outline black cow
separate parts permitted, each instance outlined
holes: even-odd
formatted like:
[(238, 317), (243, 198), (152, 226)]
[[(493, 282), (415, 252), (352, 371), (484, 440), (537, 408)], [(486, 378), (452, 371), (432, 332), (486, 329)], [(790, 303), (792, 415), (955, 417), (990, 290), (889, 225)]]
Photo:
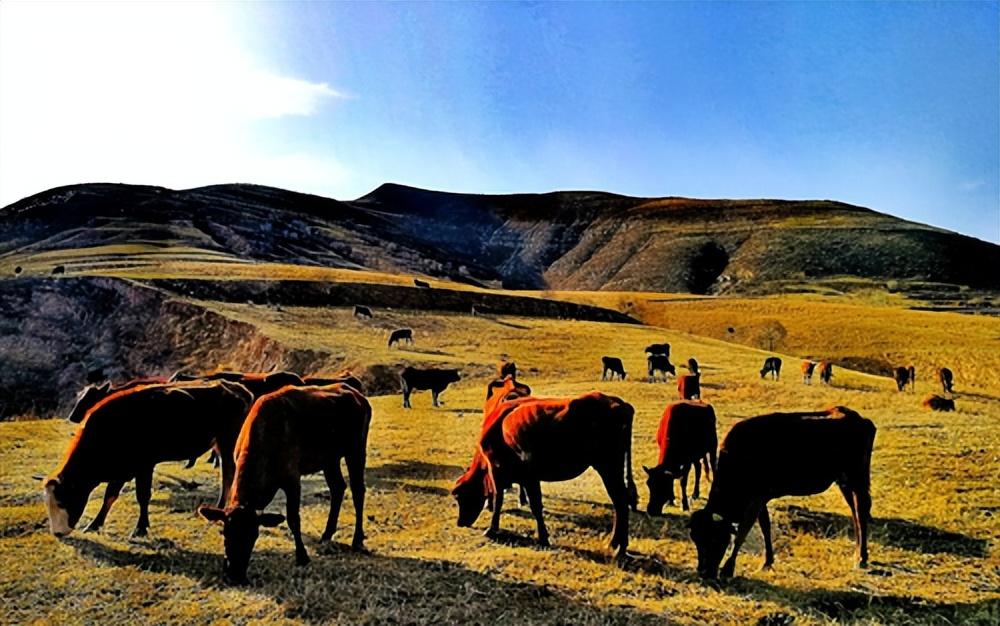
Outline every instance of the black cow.
[(432, 286), (427, 282), (422, 280), (416, 279), (414, 279), (414, 285), (419, 288), (429, 288)]
[(669, 356), (670, 352), (670, 343), (664, 343), (662, 344), (651, 344), (644, 349), (647, 354), (652, 354)]
[(602, 380), (607, 380), (610, 371), (610, 379), (613, 380), (616, 374), (620, 380), (625, 380), (627, 375), (622, 362), (620, 358), (607, 356), (602, 356), (602, 363), (603, 367), (602, 376)]
[(407, 366), (400, 374), (400, 379), (403, 396), (403, 408), (411, 408), (409, 399), (412, 391), (419, 390), (431, 390), (433, 406), (440, 407), (439, 396), (447, 387), (450, 383), (459, 381), (461, 377), (458, 369), (421, 369)]
[(949, 368), (945, 367), (938, 370), (938, 379), (941, 384), (944, 393), (953, 393), (953, 373)]
[(371, 309), (369, 307), (360, 305), (355, 305), (353, 314), (355, 317), (359, 317), (363, 316), (365, 317), (372, 318), (373, 316)]
[(910, 376), (910, 369), (906, 367), (901, 366), (894, 369), (894, 378), (898, 391), (904, 391), (908, 385), (913, 386)]
[(404, 341), (410, 344), (413, 344), (413, 338), (412, 329), (406, 328), (393, 330), (388, 341), (388, 347), (390, 348), (395, 344)]
[(773, 381), (779, 379), (782, 362), (780, 358), (776, 357), (769, 357), (765, 359), (763, 367), (760, 371), (760, 375), (762, 379), (766, 377), (767, 374), (771, 373)]
[(65, 266), (63, 265), (58, 265), (53, 268), (51, 272), (54, 275), (65, 274)]
[(676, 371), (674, 365), (670, 363), (668, 355), (659, 354), (650, 354), (647, 358), (647, 363), (648, 375), (650, 382), (655, 380), (654, 372), (661, 372), (663, 375), (663, 381), (666, 381), (668, 373), (672, 375), (676, 376)]

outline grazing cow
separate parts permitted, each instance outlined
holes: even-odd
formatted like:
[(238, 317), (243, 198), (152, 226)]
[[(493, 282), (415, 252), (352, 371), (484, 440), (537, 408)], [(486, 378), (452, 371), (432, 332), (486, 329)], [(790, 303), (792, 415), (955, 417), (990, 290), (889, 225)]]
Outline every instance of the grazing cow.
[(699, 365), (696, 359), (692, 357), (688, 359), (686, 366), (690, 373), (694, 375), (699, 375), (700, 373), (699, 369)]
[(433, 407), (440, 407), (439, 396), (447, 387), (450, 383), (459, 381), (461, 377), (458, 369), (421, 369), (407, 366), (400, 374), (400, 380), (403, 397), (403, 408), (411, 408), (410, 399), (411, 392), (417, 390), (431, 390)]
[(73, 438), (61, 464), (44, 482), (51, 532), (59, 538), (68, 534), (79, 521), (91, 492), (102, 482), (108, 483), (102, 508), (86, 530), (99, 530), (125, 483), (134, 478), (136, 497), (140, 510), (133, 536), (146, 536), (149, 525), (148, 512), (154, 466), (159, 462), (188, 460), (214, 447), (222, 460), (220, 503), (228, 496), (234, 470), (233, 447), (253, 399), (245, 387), (225, 381), (178, 384), (142, 386), (118, 392), (102, 400), (88, 412)]
[(620, 380), (625, 380), (627, 375), (622, 362), (620, 358), (607, 356), (602, 356), (602, 363), (603, 367), (602, 376), (602, 380), (607, 380), (610, 371), (610, 379), (613, 380), (616, 374)]
[(361, 380), (353, 375), (349, 372), (345, 372), (331, 377), (325, 377), (313, 376), (303, 377), (303, 383), (307, 386), (327, 386), (337, 384), (344, 384), (351, 387), (360, 393), (364, 394), (364, 386)]
[(363, 395), (347, 385), (334, 385), (327, 387), (292, 387), (264, 396), (255, 402), (240, 432), (235, 451), (236, 471), (230, 496), (223, 508), (203, 505), (197, 510), (202, 517), (212, 522), (222, 522), (225, 548), (224, 574), (230, 581), (245, 585), (250, 557), (261, 527), (276, 527), (285, 518), (279, 514), (262, 512), (280, 489), (285, 493), (287, 522), (294, 538), (296, 564), (307, 565), (309, 558), (301, 537), (300, 520), (301, 476), (322, 471), (330, 491), (330, 511), (320, 542), (330, 541), (335, 531), (346, 487), (340, 467), (341, 458), (346, 462), (355, 512), (355, 524), (352, 545), (354, 549), (363, 549), (363, 519), (367, 438), (372, 414), (370, 405)]
[(922, 399), (922, 406), (935, 411), (955, 411), (955, 406), (954, 399), (949, 398), (945, 398), (936, 394), (931, 394)]
[(115, 386), (109, 382), (99, 385), (86, 385), (78, 395), (76, 401), (67, 418), (71, 423), (81, 423), (89, 410), (102, 400), (115, 393), (140, 386), (167, 383), (167, 378), (140, 378)]
[(755, 521), (759, 522), (764, 539), (765, 555), (764, 567), (769, 569), (774, 560), (767, 503), (774, 498), (790, 495), (799, 496), (821, 493), (833, 483), (837, 484), (851, 509), (860, 567), (866, 567), (868, 561), (867, 532), (871, 508), (870, 485), (870, 463), (876, 428), (871, 421), (844, 407), (834, 407), (822, 412), (771, 414), (749, 418), (735, 424), (723, 440), (714, 481), (705, 507), (691, 515), (689, 529), (698, 552), (698, 572), (702, 577), (715, 578), (731, 537), (735, 534), (732, 554), (721, 569), (722, 577), (733, 576), (738, 552)]
[(668, 355), (652, 354), (647, 357), (648, 380), (653, 381), (656, 379), (655, 372), (661, 372), (663, 380), (666, 383), (667, 373), (676, 376), (676, 370), (673, 364), (670, 363)]
[(910, 377), (910, 372), (908, 368), (900, 366), (894, 369), (893, 377), (897, 385), (897, 389), (901, 392), (905, 390), (908, 385), (912, 385)]
[(651, 344), (645, 348), (645, 353), (653, 355), (663, 355), (669, 357), (670, 351), (670, 343), (664, 343), (662, 344)]
[(678, 392), (681, 400), (691, 400), (696, 398), (700, 398), (700, 375), (684, 375), (677, 377), (678, 385)]
[(431, 286), (428, 282), (418, 279), (414, 279), (414, 285), (419, 288), (430, 288)]
[(373, 316), (371, 309), (369, 307), (355, 304), (353, 314), (355, 317), (359, 317), (363, 316), (368, 318), (372, 318)]
[(953, 393), (953, 373), (949, 368), (945, 367), (939, 369), (937, 373), (938, 380), (942, 386), (943, 392), (949, 394)]
[(498, 378), (503, 379), (509, 376), (516, 380), (517, 374), (517, 367), (515, 362), (503, 360), (498, 364)]
[(779, 379), (782, 362), (780, 358), (776, 357), (769, 357), (765, 359), (763, 367), (760, 371), (760, 375), (762, 379), (766, 377), (767, 374), (771, 373), (773, 381)]
[[(493, 499), (493, 514), (486, 536), (495, 537), (499, 534), (504, 490), (517, 482), (526, 493), (537, 525), (539, 545), (549, 546), (549, 536), (544, 522), (540, 482), (571, 481), (591, 466), (598, 472), (612, 501), (615, 511), (611, 545), (620, 559), (625, 557), (628, 544), (628, 509), (637, 507), (637, 495), (631, 469), (631, 437), (634, 408), (619, 398), (592, 392), (573, 399), (540, 399), (528, 396), (501, 401), (485, 416), (476, 451), (468, 470), (458, 479), (452, 493), (459, 505), (458, 526), (469, 527), (477, 520), (488, 498)], [(514, 390), (515, 381), (508, 378), (500, 389), (492, 389), (495, 398), (507, 398)]]
[(816, 362), (809, 360), (804, 360), (801, 365), (801, 371), (803, 378), (803, 384), (811, 384), (811, 380), (816, 366)]
[(716, 451), (718, 444), (716, 429), (716, 416), (712, 405), (686, 401), (668, 404), (660, 422), (656, 437), (659, 450), (657, 465), (652, 468), (642, 467), (647, 475), (647, 485), (650, 496), (647, 511), (650, 515), (661, 515), (664, 504), (674, 505), (673, 483), (676, 478), (680, 480), (683, 511), (689, 510), (687, 494), (687, 481), (691, 466), (695, 469), (694, 499), (700, 498), (701, 467), (704, 463), (706, 476), (716, 468)]
[(406, 328), (393, 330), (388, 341), (388, 347), (391, 348), (395, 344), (404, 341), (410, 344), (413, 344), (413, 336), (412, 329)]
[(821, 383), (827, 385), (831, 385), (832, 375), (832, 363), (828, 361), (821, 361), (818, 365), (819, 378)]

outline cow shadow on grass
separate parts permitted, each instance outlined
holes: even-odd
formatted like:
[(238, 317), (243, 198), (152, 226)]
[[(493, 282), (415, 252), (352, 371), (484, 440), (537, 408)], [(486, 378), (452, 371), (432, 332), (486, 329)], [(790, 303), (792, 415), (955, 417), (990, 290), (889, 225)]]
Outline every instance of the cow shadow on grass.
[[(508, 622), (629, 624), (633, 623), (662, 624), (662, 616), (631, 609), (595, 606), (568, 597), (549, 585), (496, 579), (451, 561), (388, 556), (376, 553), (359, 553), (335, 544), (318, 550), (310, 544), (312, 562), (306, 567), (295, 567), (291, 544), (288, 551), (255, 550), (248, 573), (252, 584), (245, 591), (272, 597), (285, 617), (309, 622), (380, 623), (486, 623), (501, 615)], [(82, 538), (69, 541), (83, 555), (114, 566), (134, 567), (144, 571), (188, 576), (206, 590), (216, 591), (228, 588), (221, 578), (221, 553), (213, 554), (172, 546), (152, 553), (123, 550)]]
[[(611, 505), (545, 496), (543, 502), (545, 506), (544, 515), (546, 520), (558, 520), (583, 529), (606, 535), (610, 538), (613, 523), (614, 511)], [(636, 512), (632, 511), (629, 517), (630, 537), (640, 539), (666, 539), (687, 540), (687, 526), (688, 515), (667, 511), (661, 516), (651, 516), (643, 511)], [(504, 507), (504, 514), (535, 521), (528, 507), (508, 506)], [(583, 504), (591, 506), (591, 512), (576, 512), (559, 508), (558, 504), (561, 500), (568, 503)]]
[(409, 492), (432, 495), (450, 498), (450, 489), (433, 485), (414, 484), (409, 480), (445, 480), (451, 483), (464, 473), (465, 468), (456, 465), (433, 463), (417, 460), (403, 460), (372, 467), (366, 468), (366, 484), (371, 489), (379, 489), (390, 490), (401, 489)]
[(522, 330), (527, 330), (531, 328), (530, 326), (504, 321), (497, 318), (484, 315), (479, 315), (478, 317), (485, 320), (492, 322), (498, 325), (510, 328)]
[(405, 346), (399, 348), (400, 351), (405, 352), (409, 352), (429, 355), (444, 356), (454, 356), (453, 353), (435, 349), (414, 347), (412, 346)]
[[(945, 553), (968, 558), (985, 558), (989, 553), (989, 541), (899, 518), (875, 518), (870, 522), (869, 531), (870, 541), (910, 551), (920, 552), (926, 554), (940, 554)], [(827, 537), (852, 532), (852, 524), (849, 516), (821, 511), (816, 511), (793, 505), (780, 509), (787, 517), (787, 523), (793, 530)]]

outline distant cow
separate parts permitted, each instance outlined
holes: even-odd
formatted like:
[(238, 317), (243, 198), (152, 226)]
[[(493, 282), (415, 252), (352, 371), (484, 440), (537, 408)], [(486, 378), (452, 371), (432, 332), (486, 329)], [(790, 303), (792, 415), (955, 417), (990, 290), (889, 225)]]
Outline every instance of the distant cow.
[(944, 397), (934, 394), (932, 394), (925, 397), (922, 401), (922, 406), (935, 411), (955, 411), (955, 404), (954, 399)]
[(225, 548), (224, 573), (230, 581), (245, 585), (248, 565), (261, 526), (274, 528), (285, 519), (281, 514), (261, 512), (273, 499), (278, 488), (285, 493), (287, 523), (294, 537), (296, 564), (307, 565), (309, 558), (301, 537), (300, 522), (301, 476), (322, 471), (330, 491), (330, 511), (320, 542), (330, 541), (335, 531), (346, 487), (339, 463), (344, 459), (348, 472), (355, 512), (355, 521), (352, 548), (363, 549), (363, 519), (367, 438), (371, 419), (371, 407), (363, 395), (345, 384), (327, 387), (288, 388), (256, 400), (240, 432), (235, 451), (237, 468), (230, 497), (224, 507), (199, 506), (198, 513), (209, 521), (222, 522)]
[(668, 373), (672, 375), (676, 376), (676, 370), (673, 364), (670, 363), (668, 356), (660, 354), (650, 354), (647, 358), (647, 363), (648, 379), (653, 382), (656, 378), (654, 373), (658, 372), (662, 373), (662, 378), (665, 383)]
[(22, 273), (23, 269), (21, 266), (16, 266), (14, 269), (15, 276), (16, 275), (18, 275)]
[(651, 344), (644, 349), (647, 354), (664, 355), (669, 357), (670, 351), (670, 343), (664, 343), (660, 344)]
[(369, 307), (355, 304), (353, 314), (355, 317), (359, 317), (363, 316), (368, 318), (372, 318), (373, 316), (371, 309)]
[(361, 380), (348, 372), (330, 377), (323, 377), (315, 376), (303, 377), (304, 386), (327, 386), (337, 384), (344, 384), (351, 387), (360, 393), (364, 394), (364, 386)]
[(57, 265), (52, 269), (51, 273), (54, 275), (65, 274), (65, 266), (63, 265)]
[(650, 496), (647, 511), (650, 515), (661, 515), (664, 504), (674, 505), (674, 479), (680, 479), (682, 507), (686, 512), (689, 508), (687, 494), (687, 481), (691, 466), (695, 469), (694, 499), (700, 498), (701, 467), (704, 463), (706, 478), (716, 465), (716, 451), (718, 444), (716, 429), (716, 416), (712, 405), (696, 402), (678, 402), (667, 406), (661, 419), (656, 437), (659, 453), (657, 464), (652, 468), (642, 467), (647, 475), (647, 485)]
[(949, 394), (953, 393), (953, 376), (952, 372), (949, 368), (945, 367), (939, 369), (937, 373), (938, 380), (942, 386), (943, 392)]
[(691, 400), (696, 398), (700, 398), (700, 376), (696, 375), (684, 375), (677, 377), (678, 385), (678, 393), (681, 400)]
[(610, 379), (613, 380), (616, 374), (620, 380), (625, 380), (627, 374), (620, 358), (607, 356), (602, 356), (602, 363), (603, 367), (602, 376), (602, 380), (607, 380), (610, 371)]
[(393, 330), (388, 341), (388, 347), (390, 348), (395, 344), (404, 341), (410, 344), (413, 344), (413, 338), (412, 329), (406, 328)]
[(412, 367), (406, 367), (400, 374), (400, 380), (403, 397), (403, 408), (411, 408), (410, 401), (410, 395), (412, 391), (421, 390), (430, 390), (432, 394), (432, 403), (434, 407), (440, 406), (439, 396), (451, 383), (459, 381), (461, 377), (458, 369), (420, 369)]
[[(469, 527), (477, 520), (488, 498), (493, 500), (493, 512), (487, 536), (494, 537), (499, 534), (504, 490), (516, 482), (526, 491), (537, 528), (539, 545), (549, 546), (549, 536), (544, 521), (540, 482), (573, 480), (591, 466), (600, 475), (615, 508), (611, 545), (620, 559), (625, 557), (629, 540), (628, 527), (629, 508), (637, 508), (637, 496), (631, 469), (631, 438), (634, 410), (631, 405), (617, 397), (592, 392), (572, 399), (540, 399), (528, 396), (499, 402), (486, 416), (476, 443), (476, 451), (468, 469), (457, 481), (452, 493), (459, 506), (458, 527)], [(507, 378), (503, 388), (493, 390), (498, 397), (505, 398), (517, 383)]]
[(803, 379), (803, 384), (811, 384), (811, 380), (815, 369), (816, 362), (810, 360), (806, 360), (801, 363), (801, 371)]
[(759, 522), (764, 540), (765, 556), (764, 567), (769, 569), (774, 560), (767, 503), (772, 499), (788, 495), (800, 496), (820, 493), (836, 482), (851, 509), (860, 567), (866, 567), (868, 560), (867, 535), (871, 507), (870, 486), (870, 464), (876, 428), (871, 421), (844, 407), (835, 407), (825, 411), (812, 413), (777, 413), (753, 417), (736, 423), (723, 440), (714, 481), (705, 507), (691, 515), (689, 527), (698, 555), (698, 572), (703, 577), (714, 579), (734, 533), (735, 537), (732, 554), (720, 571), (723, 577), (732, 577), (737, 555), (755, 521)]
[(913, 383), (910, 377), (910, 368), (900, 366), (900, 367), (895, 368), (893, 377), (897, 385), (898, 391), (904, 391), (909, 384), (912, 388)]
[(148, 511), (154, 466), (160, 462), (188, 460), (214, 447), (222, 460), (220, 503), (228, 496), (234, 470), (233, 447), (253, 399), (243, 386), (224, 381), (182, 384), (141, 386), (116, 393), (102, 400), (90, 410), (78, 429), (61, 464), (44, 482), (51, 532), (58, 537), (66, 536), (76, 525), (83, 512), (90, 494), (101, 482), (108, 483), (102, 508), (86, 530), (99, 530), (125, 483), (134, 478), (140, 516), (132, 536), (146, 536), (149, 525)]
[(779, 379), (782, 362), (780, 358), (776, 357), (769, 357), (765, 359), (763, 367), (760, 371), (760, 375), (762, 379), (766, 377), (767, 374), (771, 373), (773, 381)]
[(418, 279), (414, 279), (414, 285), (419, 288), (430, 288), (431, 286), (428, 282)]
[(831, 384), (832, 376), (832, 363), (828, 361), (821, 361), (818, 365), (819, 377), (820, 383), (827, 385)]
[(503, 379), (508, 376), (511, 376), (515, 380), (517, 376), (517, 367), (515, 362), (511, 361), (501, 361), (498, 366), (498, 378)]
[(688, 359), (686, 367), (690, 372), (691, 374), (698, 375), (699, 373), (699, 365), (696, 359), (692, 357)]

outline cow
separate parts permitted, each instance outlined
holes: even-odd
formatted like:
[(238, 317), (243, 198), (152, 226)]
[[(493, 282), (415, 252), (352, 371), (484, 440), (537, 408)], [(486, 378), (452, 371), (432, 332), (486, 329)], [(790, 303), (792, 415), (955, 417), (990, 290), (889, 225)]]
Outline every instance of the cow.
[(936, 394), (930, 394), (923, 399), (921, 403), (924, 408), (936, 411), (955, 411), (955, 404), (954, 399), (946, 398)]
[(828, 361), (821, 361), (818, 365), (819, 380), (822, 384), (829, 385), (831, 384), (832, 376), (832, 363)]
[(165, 384), (169, 381), (165, 378), (153, 377), (149, 378), (138, 378), (119, 385), (113, 385), (109, 382), (99, 385), (86, 385), (77, 396), (75, 403), (66, 419), (73, 423), (81, 423), (89, 410), (95, 406), (98, 402), (111, 395), (118, 392), (140, 386), (156, 384)]
[(89, 412), (77, 430), (61, 463), (43, 482), (51, 531), (57, 538), (69, 534), (81, 517), (91, 492), (102, 482), (108, 483), (102, 507), (86, 530), (95, 531), (100, 528), (125, 483), (133, 478), (140, 512), (133, 536), (146, 536), (149, 527), (148, 508), (150, 499), (154, 466), (160, 462), (186, 460), (214, 448), (222, 459), (220, 505), (228, 495), (234, 470), (233, 448), (253, 398), (243, 386), (226, 381), (214, 381), (183, 384), (140, 386), (115, 393), (99, 402)]
[(696, 398), (700, 398), (700, 375), (684, 375), (677, 377), (678, 385), (678, 393), (681, 400), (691, 400)]
[(764, 379), (769, 372), (772, 376), (772, 380), (778, 380), (780, 376), (780, 372), (782, 363), (781, 359), (777, 357), (769, 357), (765, 359), (764, 364), (760, 372), (761, 379)]
[(748, 418), (735, 424), (725, 436), (719, 453), (717, 470), (705, 507), (691, 515), (689, 529), (698, 554), (698, 574), (704, 578), (715, 578), (719, 572), (719, 566), (734, 534), (733, 551), (720, 572), (724, 578), (734, 575), (737, 554), (755, 521), (759, 522), (764, 540), (765, 553), (764, 568), (771, 568), (774, 560), (767, 503), (776, 497), (819, 494), (835, 482), (851, 508), (859, 567), (868, 567), (867, 533), (871, 507), (870, 484), (870, 464), (876, 428), (872, 422), (846, 407), (834, 407), (824, 411), (809, 413), (777, 413)]
[(949, 368), (943, 367), (938, 370), (937, 374), (938, 380), (942, 386), (943, 392), (949, 394), (953, 393), (953, 373)]
[(500, 389), (492, 389), (494, 396), (501, 399), (484, 419), (474, 455), (467, 471), (457, 480), (452, 492), (459, 506), (458, 527), (470, 527), (478, 519), (488, 498), (493, 499), (493, 514), (486, 536), (498, 537), (504, 490), (516, 482), (526, 492), (537, 527), (538, 545), (549, 546), (549, 536), (544, 522), (540, 483), (570, 480), (579, 476), (589, 467), (593, 467), (601, 477), (614, 506), (614, 523), (610, 545), (620, 560), (625, 558), (629, 539), (628, 530), (629, 508), (637, 509), (637, 494), (631, 470), (631, 437), (634, 408), (620, 398), (593, 392), (575, 398), (555, 399), (540, 399), (529, 396), (505, 400), (514, 390), (515, 381), (508, 378)]
[(672, 375), (676, 376), (676, 370), (673, 364), (670, 363), (668, 355), (651, 354), (647, 358), (648, 379), (653, 382), (656, 378), (654, 374), (657, 372), (662, 372), (664, 382), (666, 381), (668, 373)]
[(391, 348), (394, 344), (405, 341), (410, 344), (413, 344), (413, 334), (412, 329), (408, 328), (393, 330), (390, 335), (388, 342), (388, 347)]
[(352, 547), (357, 550), (363, 549), (363, 519), (367, 439), (372, 415), (371, 406), (362, 394), (347, 385), (334, 385), (325, 387), (290, 387), (262, 397), (255, 402), (239, 434), (235, 449), (236, 469), (231, 493), (223, 508), (201, 505), (197, 511), (205, 520), (223, 523), (224, 549), (224, 575), (231, 582), (246, 584), (249, 561), (261, 526), (274, 528), (286, 518), (280, 514), (263, 512), (280, 488), (285, 494), (287, 522), (294, 538), (296, 563), (301, 566), (308, 564), (309, 558), (301, 537), (300, 520), (301, 476), (322, 471), (330, 491), (330, 511), (320, 542), (330, 541), (335, 531), (346, 487), (340, 467), (341, 458), (346, 463), (355, 512), (355, 522)]
[(692, 357), (688, 359), (686, 366), (690, 373), (694, 375), (699, 375), (700, 373), (699, 369), (699, 365), (696, 359)]
[(428, 282), (418, 279), (414, 279), (413, 281), (415, 286), (419, 288), (430, 288), (431, 286)]
[(908, 385), (912, 385), (910, 377), (910, 370), (906, 367), (901, 366), (894, 368), (893, 377), (897, 385), (897, 389), (901, 392), (905, 390)]
[(18, 275), (22, 273), (23, 269), (21, 266), (16, 266), (14, 269), (14, 274), (17, 275)]
[(664, 343), (662, 344), (651, 344), (645, 348), (645, 353), (653, 355), (663, 355), (669, 357), (670, 351), (670, 343)]
[(801, 364), (801, 371), (803, 379), (803, 384), (811, 384), (811, 381), (816, 364), (816, 362), (809, 360), (804, 360)]
[(613, 380), (616, 374), (620, 380), (625, 380), (627, 375), (622, 362), (620, 358), (607, 356), (602, 356), (602, 363), (603, 367), (602, 376), (602, 380), (607, 380), (610, 371), (610, 379)]
[(461, 377), (458, 369), (423, 369), (411, 367), (407, 367), (400, 372), (400, 380), (403, 397), (403, 408), (411, 408), (410, 401), (411, 392), (417, 390), (430, 390), (432, 394), (432, 403), (434, 407), (440, 407), (439, 396), (451, 383), (459, 381)]
[(353, 315), (356, 317), (363, 317), (372, 318), (373, 314), (370, 308), (366, 306), (359, 305), (355, 305), (354, 308)]
[(56, 275), (65, 274), (66, 269), (64, 265), (57, 265), (52, 269), (51, 274)]
[(361, 380), (349, 372), (345, 372), (331, 377), (311, 376), (303, 377), (302, 379), (305, 386), (327, 386), (337, 384), (346, 384), (364, 395), (364, 386)]
[(509, 376), (516, 380), (517, 374), (517, 367), (515, 362), (503, 360), (498, 365), (498, 376), (501, 380)]
[(681, 401), (667, 406), (661, 419), (656, 437), (659, 453), (657, 464), (652, 468), (642, 467), (647, 475), (647, 486), (650, 494), (647, 512), (651, 515), (661, 515), (664, 504), (674, 505), (673, 483), (675, 479), (680, 478), (682, 505), (684, 511), (689, 510), (687, 494), (687, 480), (692, 464), (695, 470), (695, 484), (692, 498), (700, 498), (701, 467), (704, 463), (706, 478), (716, 468), (716, 451), (718, 443), (716, 431), (716, 416), (712, 405), (699, 402)]

